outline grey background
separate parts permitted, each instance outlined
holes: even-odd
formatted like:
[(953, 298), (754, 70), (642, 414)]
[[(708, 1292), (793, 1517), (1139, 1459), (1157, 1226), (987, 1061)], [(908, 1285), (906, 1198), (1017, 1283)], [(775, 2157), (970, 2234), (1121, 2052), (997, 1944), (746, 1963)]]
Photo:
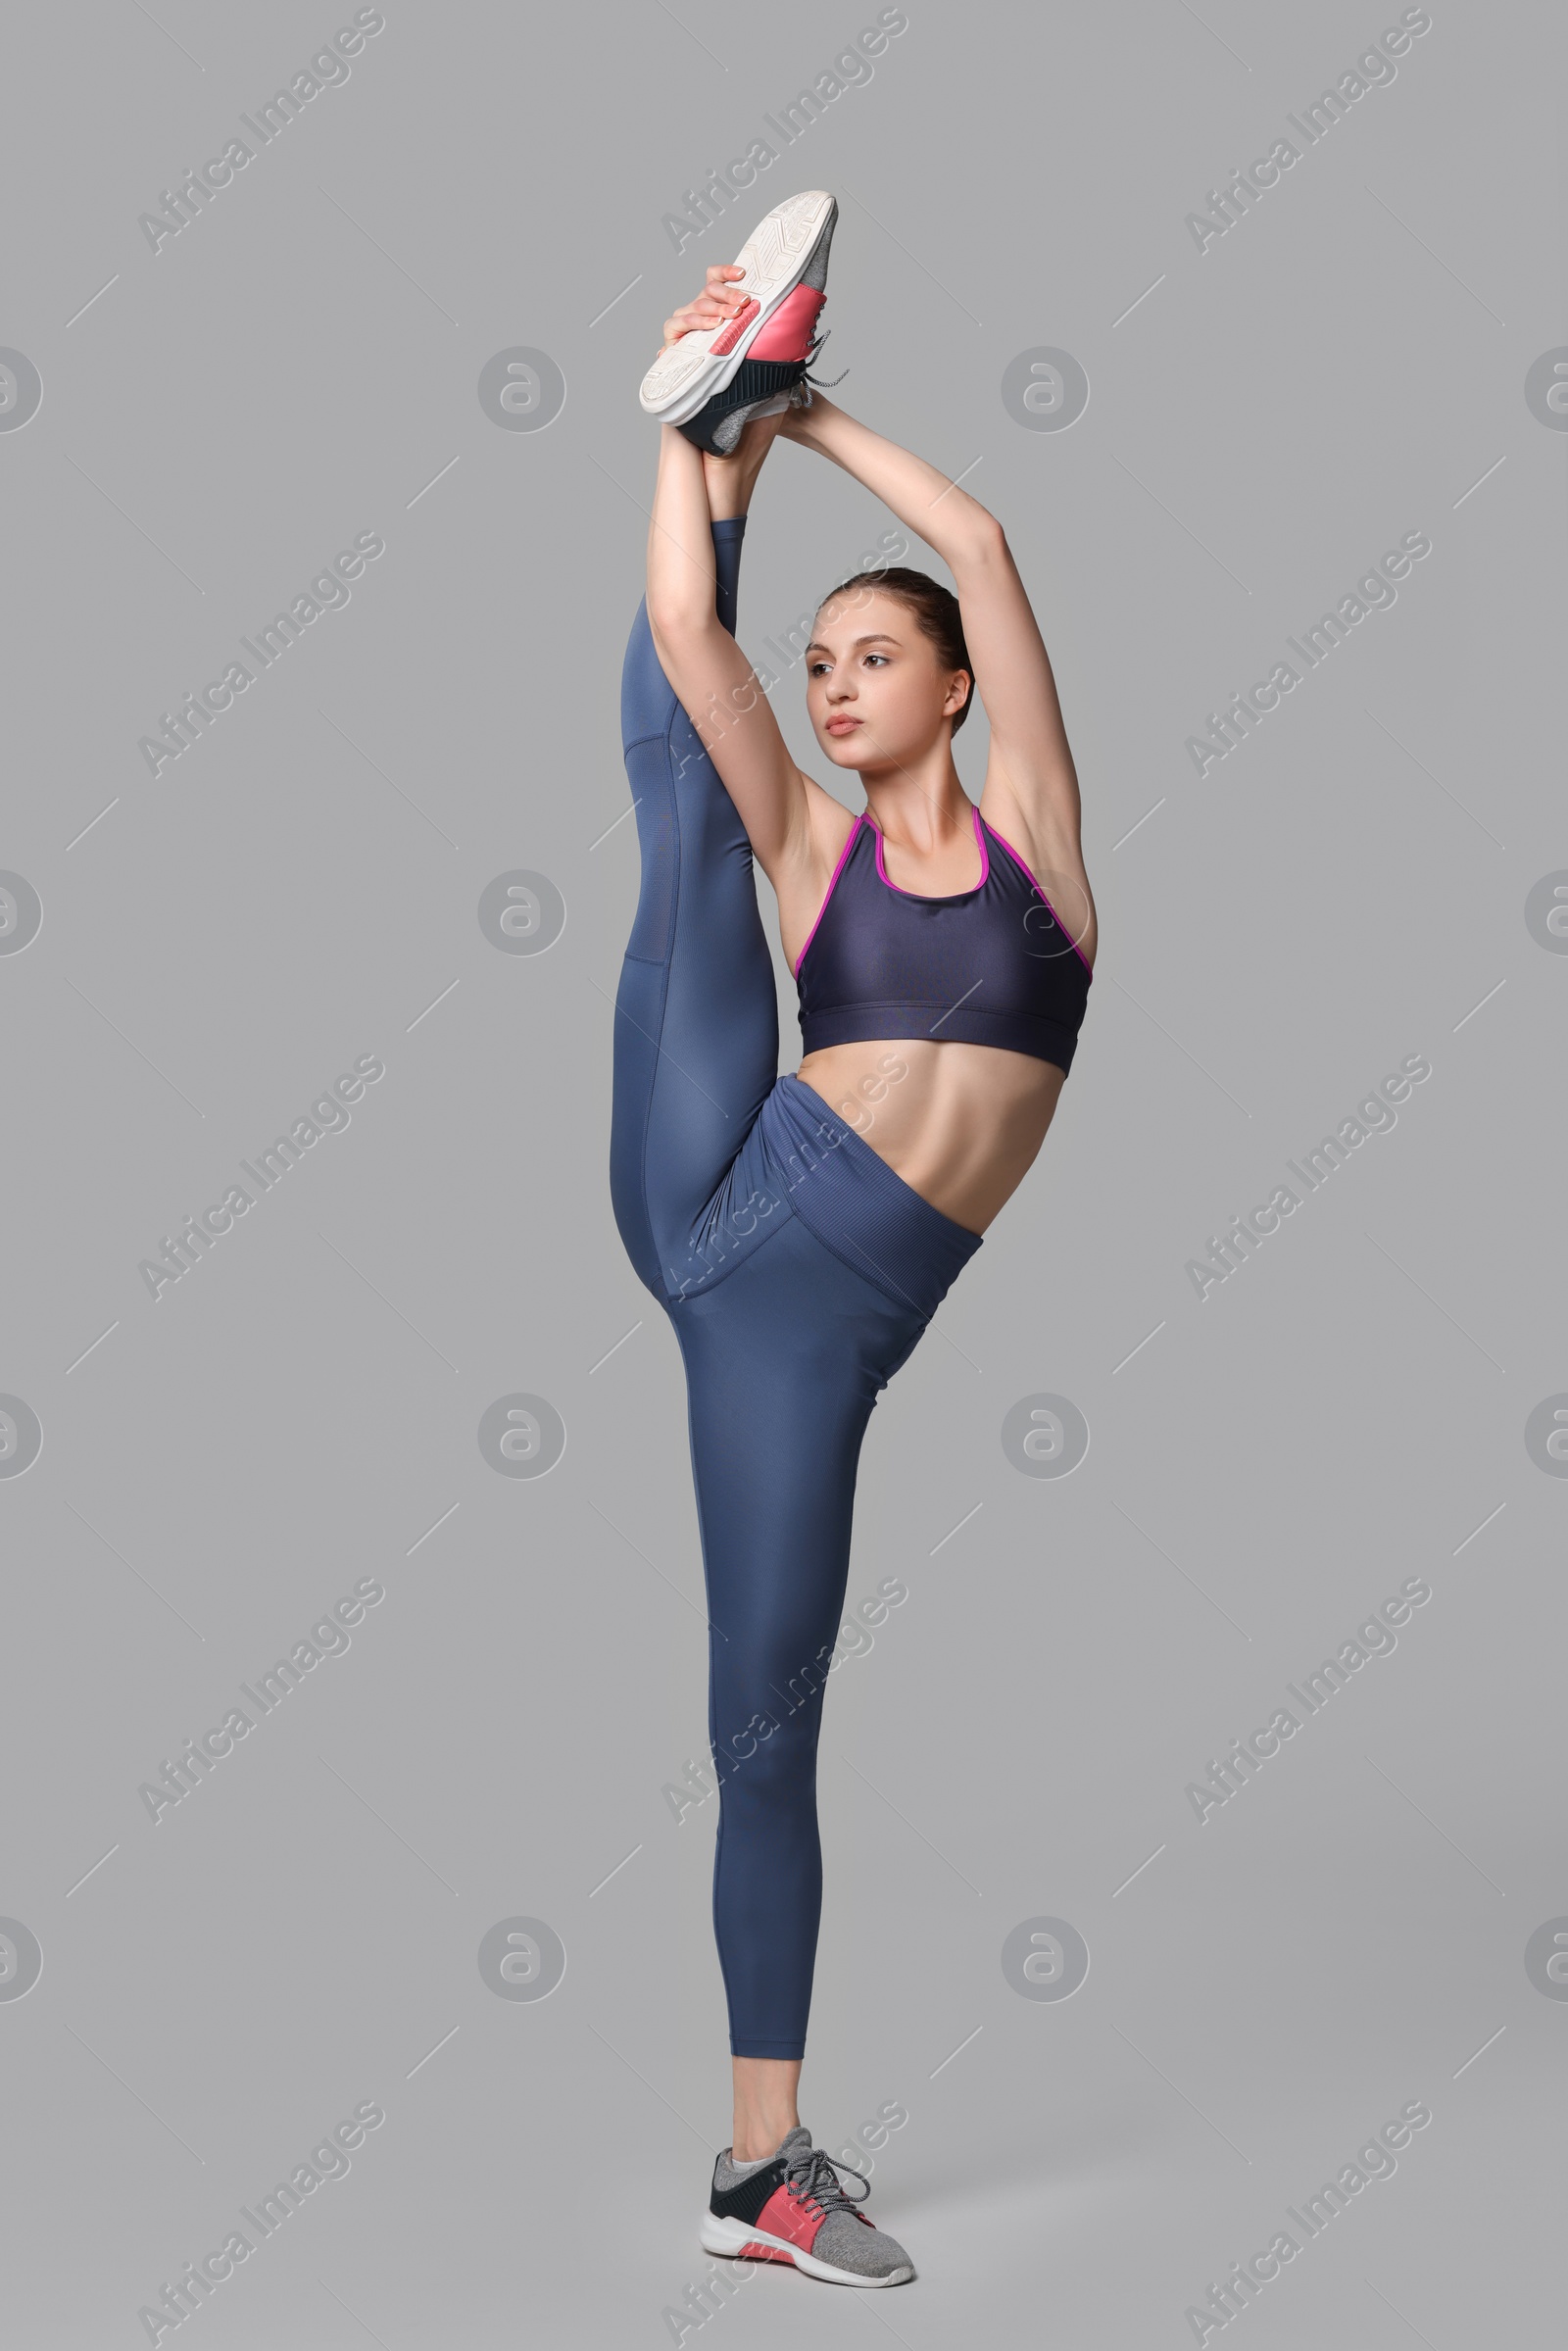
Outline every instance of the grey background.
[[(1080, 770), (1102, 947), (1080, 1056), (1046, 1151), (873, 1419), (849, 1598), (901, 1575), (910, 1596), (831, 1685), (820, 1773), (828, 1891), (802, 2113), (832, 2149), (891, 2100), (910, 2117), (876, 2159), (872, 2211), (912, 2249), (916, 2285), (872, 2301), (760, 2273), (684, 2340), (1180, 2344), (1186, 2312), (1410, 2100), (1434, 2120), (1249, 2312), (1253, 2347), (1528, 2339), (1554, 2309), (1564, 2011), (1526, 1979), (1528, 1937), (1568, 1909), (1559, 1796), (1564, 1488), (1525, 1452), (1527, 1414), (1568, 1385), (1561, 1320), (1562, 960), (1526, 931), (1527, 893), (1565, 865), (1558, 715), (1565, 445), (1526, 408), (1525, 371), (1567, 337), (1560, 271), (1560, 26), (1544, 7), (1435, 0), (1432, 31), (1232, 232), (1200, 255), (1183, 220), (1398, 16), (1396, 9), (908, 7), (908, 27), (723, 222), (676, 255), (661, 219), (872, 19), (843, 6), (558, 13), (389, 4), (355, 67), (156, 257), (136, 223), (352, 13), (159, 3), (19, 23), (8, 61), (6, 343), (39, 369), (43, 407), (1, 444), (9, 670), (1, 861), (40, 894), (42, 931), (0, 966), (8, 1119), (0, 1386), (39, 1415), (42, 1455), (0, 1492), (5, 1561), (3, 1912), (39, 1938), (42, 1979), (0, 2014), (10, 2334), (74, 2350), (146, 2340), (136, 2314), (364, 2100), (387, 2121), (193, 2321), (210, 2347), (669, 2342), (668, 2309), (709, 2273), (694, 2228), (728, 2122), (726, 2042), (708, 1907), (714, 1804), (676, 1822), (662, 1791), (705, 1742), (705, 1633), (677, 1349), (619, 1248), (607, 1192), (612, 1001), (637, 885), (615, 707), (655, 449), (633, 395), (666, 312), (779, 196), (822, 184), (842, 201), (828, 313), (839, 400), (956, 473), (1004, 518), (1051, 645)], [(891, 523), (847, 478), (784, 447), (760, 484), (742, 584), (742, 642), (778, 634)], [(364, 529), (387, 542), (353, 593), (155, 782), (136, 742)], [(1198, 779), (1183, 741), (1411, 529), (1433, 554), (1241, 750)], [(1434, 1074), (1250, 1264), (1200, 1303), (1182, 1268), (1408, 1053)], [(363, 1053), (387, 1075), (200, 1266), (153, 1303), (136, 1265)], [(1414, 1574), (1433, 1599), (1240, 1797), (1200, 1827), (1184, 1788)], [(387, 1598), (194, 1795), (153, 1825), (136, 1791), (364, 1576)], [(1001, 403), (1004, 368), (1035, 345), (1074, 354), (1092, 396), (1070, 432), (1023, 431)], [(1019, 1476), (999, 1442), (1009, 1409), (1048, 1391), (1083, 1411), (1090, 1451), (1065, 1481)], [(547, 431), (500, 431), (476, 397), (484, 364), (519, 344), (551, 354), (568, 392)], [(568, 912), (547, 955), (498, 954), (475, 916), (485, 886), (515, 868), (547, 874)], [(514, 1392), (550, 1401), (567, 1444), (544, 1480), (496, 1476), (475, 1441), (481, 1413)], [(544, 2003), (494, 1997), (475, 1963), (482, 1936), (520, 1916), (561, 1936), (566, 1974)], [(1037, 1916), (1070, 1922), (1092, 1962), (1067, 2002), (1020, 1998), (1001, 1971), (1005, 1937)], [(810, 753), (796, 671), (774, 696), (797, 753)]]

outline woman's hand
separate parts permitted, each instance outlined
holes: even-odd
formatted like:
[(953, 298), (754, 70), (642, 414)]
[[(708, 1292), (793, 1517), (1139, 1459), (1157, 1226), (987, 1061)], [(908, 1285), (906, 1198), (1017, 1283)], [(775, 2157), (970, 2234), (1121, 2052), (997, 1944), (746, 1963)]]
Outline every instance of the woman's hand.
[(746, 274), (739, 265), (710, 265), (707, 270), (704, 290), (689, 303), (678, 309), (664, 324), (662, 350), (688, 333), (716, 325), (742, 308), (748, 298), (731, 281)]

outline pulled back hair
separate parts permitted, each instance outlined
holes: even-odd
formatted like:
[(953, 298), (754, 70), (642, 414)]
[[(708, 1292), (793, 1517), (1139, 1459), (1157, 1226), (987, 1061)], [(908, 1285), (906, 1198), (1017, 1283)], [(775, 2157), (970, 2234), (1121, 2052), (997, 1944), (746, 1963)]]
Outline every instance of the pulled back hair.
[(905, 606), (913, 615), (922, 634), (936, 647), (942, 667), (967, 671), (971, 683), (964, 704), (950, 721), (955, 735), (968, 715), (973, 699), (973, 668), (964, 636), (958, 599), (924, 572), (898, 565), (883, 569), (862, 571), (840, 584), (823, 604), (856, 590), (882, 592)]

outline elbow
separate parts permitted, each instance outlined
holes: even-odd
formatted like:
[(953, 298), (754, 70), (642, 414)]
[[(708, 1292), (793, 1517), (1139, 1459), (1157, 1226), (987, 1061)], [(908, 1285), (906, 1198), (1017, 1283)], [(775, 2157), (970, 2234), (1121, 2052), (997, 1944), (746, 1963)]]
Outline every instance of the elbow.
[(650, 584), (646, 598), (649, 626), (657, 648), (671, 649), (690, 645), (703, 634), (702, 617), (689, 599), (657, 590)]
[(1001, 521), (987, 510), (982, 510), (977, 519), (978, 544), (983, 557), (988, 560), (1004, 557), (1008, 553), (1004, 529)]
[(994, 514), (976, 503), (974, 514), (965, 517), (963, 545), (953, 560), (955, 571), (960, 563), (965, 567), (982, 568), (1005, 560), (1008, 552), (1004, 526)]
[(645, 588), (645, 604), (650, 627), (656, 635), (669, 636), (680, 627), (683, 616), (680, 599), (650, 578)]

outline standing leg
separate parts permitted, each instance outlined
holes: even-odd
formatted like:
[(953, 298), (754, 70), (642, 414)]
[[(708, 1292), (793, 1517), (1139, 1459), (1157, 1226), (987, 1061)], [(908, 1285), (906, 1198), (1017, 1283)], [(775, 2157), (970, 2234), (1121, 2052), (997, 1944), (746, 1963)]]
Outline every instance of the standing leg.
[(714, 1927), (729, 2002), (733, 2055), (799, 2060), (804, 2050), (823, 1885), (815, 1800), (815, 1760), (824, 1690), (843, 1615), (859, 1448), (886, 1368), (905, 1354), (918, 1325), (829, 1252), (794, 1218), (711, 1293), (691, 1300), (678, 1317), (691, 1404), (691, 1431), (710, 1621), (710, 1735), (722, 1790), (713, 1888)]

